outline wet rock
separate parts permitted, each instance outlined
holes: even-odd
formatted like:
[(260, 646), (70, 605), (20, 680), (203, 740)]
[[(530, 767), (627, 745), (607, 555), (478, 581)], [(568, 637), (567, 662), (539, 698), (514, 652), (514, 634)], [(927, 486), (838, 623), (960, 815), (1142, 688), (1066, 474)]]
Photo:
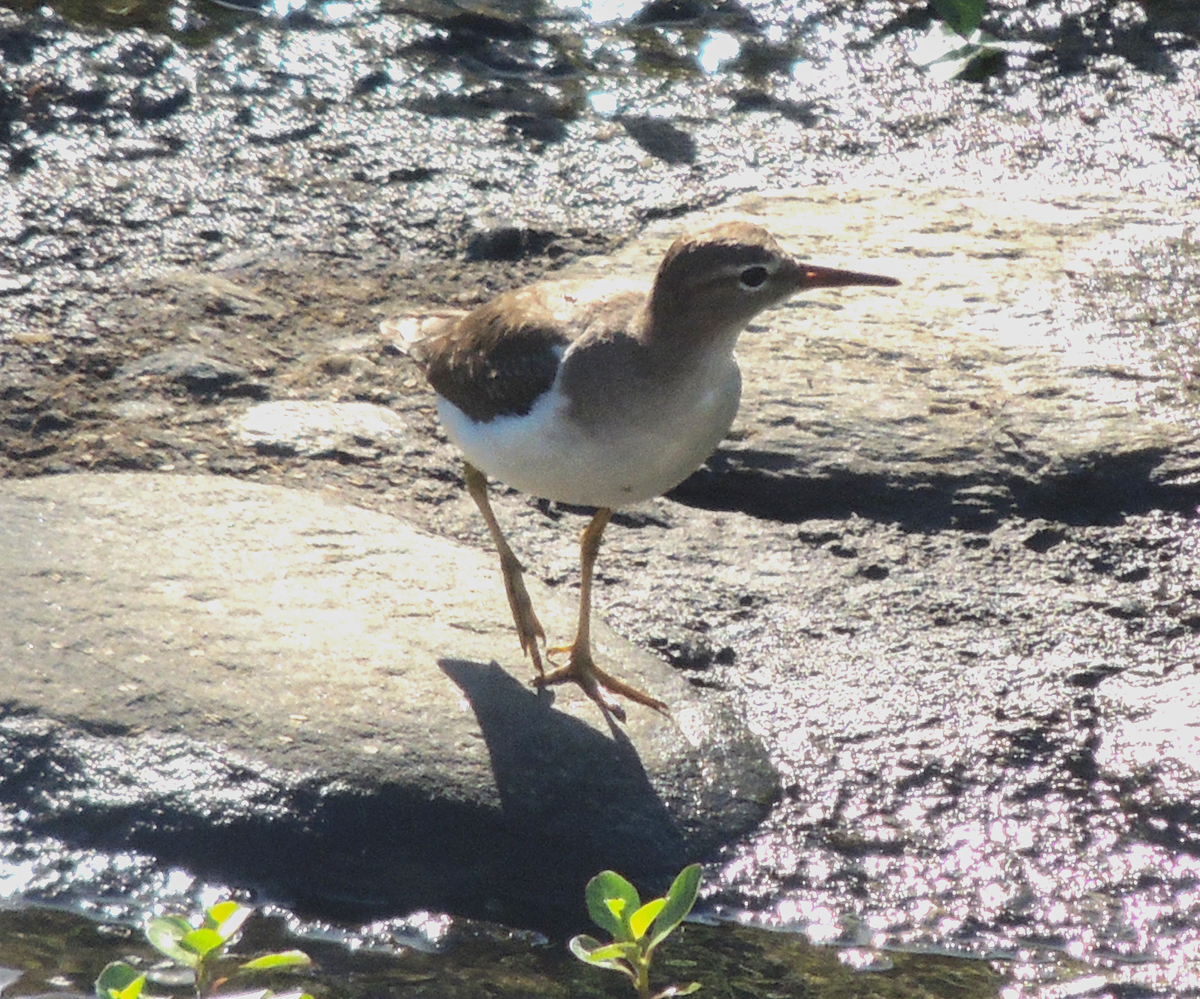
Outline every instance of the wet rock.
[(385, 407), (367, 403), (338, 403), (314, 401), (273, 401), (255, 406), (235, 419), (231, 426), (234, 435), (244, 444), (261, 452), (317, 458), (377, 456), (381, 450), (392, 450), (413, 436), (405, 420)]
[(14, 274), (8, 271), (0, 270), (0, 296), (7, 295), (18, 295), (28, 290), (33, 283), (31, 278), (27, 276)]
[(68, 429), (74, 425), (75, 420), (71, 415), (56, 409), (52, 409), (39, 414), (32, 424), (31, 431), (34, 436)]
[[(1134, 4), (1089, 3), (994, 6), (997, 33), (1053, 46), (993, 86), (931, 85), (902, 54), (929, 17), (919, 4), (897, 19), (891, 5), (826, 4), (836, 35), (856, 39), (844, 53), (814, 52), (783, 13), (741, 38), (743, 54), (718, 73), (694, 75), (700, 30), (661, 45), (611, 44), (580, 20), (557, 21), (589, 82), (539, 97), (523, 81), (554, 70), (558, 28), (539, 21), (537, 45), (479, 47), (455, 65), (467, 27), (423, 64), (411, 10), (359, 7), (345, 31), (258, 18), (225, 37), (201, 5), (176, 6), (171, 28), (186, 42), (155, 72), (153, 52), (119, 67), (131, 34), (69, 27), (43, 8), (0, 12), (0, 161), (15, 175), (12, 211), (0, 213), (7, 269), (32, 283), (0, 299), (0, 329), (65, 341), (101, 337), (122, 364), (209, 320), (219, 329), (192, 341), (250, 372), (311, 355), (314, 341), (374, 329), (383, 300), (461, 304), (541, 273), (545, 256), (511, 268), (450, 262), (480, 218), (517, 219), (534, 230), (621, 238), (658, 216), (674, 236), (688, 207), (730, 202), (730, 190), (806, 187), (781, 235), (812, 258), (895, 271), (907, 282), (898, 294), (820, 293), (769, 316), (742, 341), (747, 393), (736, 436), (663, 516), (606, 535), (604, 604), (626, 633), (688, 663), (721, 649), (692, 679), (735, 692), (794, 789), (721, 877), (729, 905), (793, 921), (802, 913), (850, 914), (845, 926), (885, 925), (898, 946), (1035, 948), (1047, 940), (1075, 955), (1134, 955), (1143, 981), (1171, 982), (1196, 951), (1196, 768), (1184, 690), (1120, 703), (1107, 689), (1160, 673), (1193, 683), (1199, 625), (1195, 521), (1145, 511), (1195, 508), (1200, 466), (1186, 436), (1195, 421), (1195, 341), (1194, 192), (1200, 172), (1189, 116), (1199, 63), (1185, 39), (1143, 32)], [(455, 478), (456, 459), (431, 430), (427, 452), (362, 463), (276, 461), (249, 448), (232, 455), (225, 429), (239, 402), (172, 393), (178, 438), (172, 464), (203, 448), (213, 471), (311, 483), (413, 511), (432, 530), (485, 540)], [(139, 445), (111, 423), (63, 430), (79, 443), (43, 459), (53, 440), (15, 442), (0, 476), (138, 460)], [(556, 538), (541, 511), (498, 490), (497, 507), (523, 559), (569, 580), (577, 515), (564, 515)], [(594, 83), (629, 114), (660, 113), (694, 140), (698, 170), (666, 163), (588, 102)], [(55, 396), (65, 375), (109, 405), (108, 367), (63, 369), (33, 340), (5, 357), (46, 382), (45, 406), (93, 422)], [(280, 394), (379, 400), (344, 378), (280, 382)], [(380, 359), (407, 419), (428, 405), (411, 373)], [(1146, 1), (1149, 24), (1195, 26), (1193, 0)], [(161, 123), (134, 117), (140, 95), (159, 101), (190, 88), (192, 100)], [(508, 128), (570, 121), (561, 144), (513, 141)], [(192, 273), (191, 285), (155, 274), (220, 265), (244, 268), (240, 287)], [(783, 95), (738, 95), (748, 80), (784, 69)], [(658, 4), (652, 20), (704, 19), (709, 5)], [(118, 224), (141, 198), (185, 212)], [(402, 64), (394, 83), (354, 97), (355, 82)], [(1125, 749), (1149, 716), (1154, 733), (1136, 766)], [(864, 177), (892, 178), (889, 199), (860, 191)], [(891, 336), (861, 308), (870, 303), (891, 314)], [(148, 899), (154, 880), (129, 874), (122, 883)], [(112, 95), (89, 110), (70, 103), (87, 91)], [(1123, 269), (1130, 289), (1121, 302), (1111, 296)], [(565, 552), (557, 566), (540, 557), (554, 543)], [(82, 771), (102, 770), (104, 741)], [(1134, 599), (1146, 614), (1113, 615)]]
[(385, 69), (377, 69), (357, 79), (354, 84), (353, 92), (358, 95), (371, 93), (388, 86), (392, 83), (391, 77)]
[[(593, 704), (573, 688), (539, 694), (530, 689), (497, 572), (488, 556), (416, 531), (393, 519), (307, 493), (216, 478), (161, 475), (80, 475), (7, 482), (0, 489), (0, 598), (6, 610), (4, 718), (0, 723), (0, 789), (32, 834), (82, 848), (133, 850), (226, 882), (250, 883), (294, 904), (366, 913), (430, 908), (546, 921), (576, 906), (586, 879), (605, 866), (656, 883), (759, 822), (775, 793), (775, 777), (758, 742), (710, 694), (703, 697), (666, 667), (599, 626), (598, 647), (624, 677), (670, 702), (675, 722), (633, 707), (627, 727), (610, 731)], [(574, 605), (532, 582), (532, 594), (550, 635), (570, 634)]]
[(171, 45), (161, 43), (155, 44), (146, 37), (141, 37), (121, 47), (114, 60), (114, 68), (118, 71), (132, 77), (144, 79), (156, 75), (172, 52)]
[(665, 637), (651, 638), (648, 642), (649, 647), (654, 648), (677, 669), (698, 672), (707, 671), (713, 664), (730, 665), (734, 659), (734, 651), (728, 645), (715, 650), (703, 635), (690, 635), (679, 639), (670, 639)]
[(567, 128), (564, 122), (557, 118), (531, 115), (515, 114), (505, 118), (503, 123), (508, 133), (527, 139), (545, 143), (562, 142), (567, 136)]
[(319, 134), (322, 126), (318, 122), (281, 118), (273, 118), (257, 127), (247, 135), (248, 141), (257, 145), (278, 146), (301, 141)]
[(430, 180), (436, 176), (439, 171), (426, 167), (417, 167), (413, 168), (396, 168), (389, 171), (387, 177), (388, 183), (420, 183)]
[(134, 119), (143, 122), (158, 122), (170, 117), (190, 104), (192, 97), (191, 92), (186, 87), (165, 91), (153, 87), (141, 86), (136, 91), (132, 99), (131, 113)]
[(149, 377), (155, 377), (179, 383), (192, 392), (199, 394), (212, 394), (261, 396), (267, 393), (266, 387), (252, 381), (249, 372), (238, 366), (213, 358), (190, 348), (168, 348), (124, 365), (117, 371), (118, 377), (131, 380)]
[[(1127, 781), (1127, 786), (1137, 790), (1128, 802), (1130, 816), (1143, 824), (1152, 841), (1182, 848), (1194, 856), (1200, 827), (1200, 804), (1185, 783), (1182, 790), (1175, 780), (1193, 775), (1200, 755), (1200, 688), (1192, 662), (1183, 663), (1177, 675), (1161, 677), (1142, 670), (1126, 670), (1118, 676), (1107, 676), (1097, 690), (1100, 707), (1115, 723), (1105, 729), (1096, 750), (1097, 764), (1109, 773), (1132, 773), (1144, 779)], [(1161, 780), (1145, 780), (1143, 774), (1163, 775)]]
[(127, 205), (121, 216), (122, 225), (135, 229), (162, 222), (170, 213), (170, 207), (148, 198), (139, 198)]
[(697, 150), (695, 139), (689, 134), (667, 120), (645, 116), (621, 115), (616, 119), (642, 149), (650, 155), (670, 164), (691, 164), (696, 160)]
[(557, 234), (551, 231), (545, 231), (515, 226), (498, 226), (473, 233), (468, 240), (466, 248), (467, 261), (492, 260), (513, 261), (540, 254), (556, 240)]
[(165, 280), (174, 293), (182, 293), (208, 299), (208, 310), (217, 313), (242, 315), (252, 318), (276, 318), (288, 313), (288, 305), (218, 274), (205, 271), (181, 270), (169, 274)]
[(168, 401), (153, 399), (131, 399), (118, 401), (112, 407), (112, 412), (118, 417), (125, 420), (137, 421), (160, 418), (172, 414), (175, 408)]
[(1027, 537), (1023, 542), (1026, 547), (1035, 552), (1044, 553), (1062, 543), (1065, 537), (1065, 532), (1060, 529), (1049, 527), (1040, 527)]
[(133, 162), (170, 156), (175, 151), (173, 145), (163, 139), (120, 138), (114, 142), (104, 154), (104, 158), (109, 160)]

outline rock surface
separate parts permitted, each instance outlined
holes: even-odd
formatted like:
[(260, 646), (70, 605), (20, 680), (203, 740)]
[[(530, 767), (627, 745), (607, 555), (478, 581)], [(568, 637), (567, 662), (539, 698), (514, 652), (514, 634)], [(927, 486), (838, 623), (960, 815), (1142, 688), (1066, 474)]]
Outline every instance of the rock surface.
[(240, 442), (260, 452), (302, 456), (308, 458), (372, 459), (379, 457), (389, 447), (412, 436), (406, 423), (401, 417), (381, 405), (358, 402), (332, 402), (289, 400), (267, 402), (252, 408), (235, 420), (231, 429)]
[[(621, 674), (672, 703), (675, 723), (634, 706), (627, 727), (609, 731), (596, 707), (573, 687), (539, 694), (529, 688), (497, 572), (485, 554), (419, 532), (392, 518), (314, 494), (211, 477), (119, 475), (52, 477), (4, 483), (0, 491), (0, 601), (6, 609), (4, 719), (0, 726), (6, 800), (31, 814), (30, 832), (57, 835), (73, 846), (138, 849), (211, 878), (248, 881), (293, 904), (393, 912), (423, 907), (494, 915), (573, 910), (588, 876), (607, 866), (656, 883), (761, 820), (776, 792), (776, 779), (758, 743), (710, 696), (702, 698), (666, 666), (600, 627), (597, 646)], [(551, 635), (569, 635), (575, 612), (569, 600), (533, 582), (532, 594)]]

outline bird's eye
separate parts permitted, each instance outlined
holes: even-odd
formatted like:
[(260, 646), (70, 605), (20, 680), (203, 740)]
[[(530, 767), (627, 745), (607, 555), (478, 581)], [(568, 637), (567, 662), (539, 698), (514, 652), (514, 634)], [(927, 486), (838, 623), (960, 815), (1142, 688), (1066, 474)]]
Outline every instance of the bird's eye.
[(741, 272), (739, 282), (742, 287), (748, 290), (757, 290), (766, 282), (769, 275), (766, 267), (759, 265), (755, 265), (746, 268)]

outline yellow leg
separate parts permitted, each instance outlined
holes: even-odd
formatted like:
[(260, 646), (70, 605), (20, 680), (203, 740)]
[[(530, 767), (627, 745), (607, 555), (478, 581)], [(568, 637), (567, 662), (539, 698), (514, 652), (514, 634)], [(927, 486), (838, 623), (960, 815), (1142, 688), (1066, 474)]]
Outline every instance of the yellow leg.
[(469, 463), (464, 463), (466, 484), (469, 492), (484, 518), (498, 552), (506, 591), (522, 650), (530, 656), (540, 678), (544, 673), (538, 641), (545, 643), (545, 633), (533, 609), (531, 601), (523, 581), (522, 567), (506, 540), (492, 509), (488, 497), (486, 475)]
[(619, 695), (669, 716), (669, 711), (665, 703), (604, 672), (596, 666), (591, 652), (590, 631), (591, 592), (595, 561), (598, 555), (603, 533), (613, 514), (612, 509), (600, 508), (583, 532), (581, 540), (581, 579), (578, 623), (575, 641), (569, 646), (548, 650), (549, 655), (568, 653), (568, 663), (534, 679), (534, 685), (538, 687), (565, 682), (577, 682), (601, 710), (625, 721), (625, 710), (609, 694)]

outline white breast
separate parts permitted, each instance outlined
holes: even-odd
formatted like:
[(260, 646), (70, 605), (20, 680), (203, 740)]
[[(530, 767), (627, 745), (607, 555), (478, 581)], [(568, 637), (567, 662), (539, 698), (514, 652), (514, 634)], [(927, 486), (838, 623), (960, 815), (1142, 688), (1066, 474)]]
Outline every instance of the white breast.
[(444, 398), (437, 399), (438, 414), (448, 435), (460, 447), (469, 462), (504, 483), (532, 495), (571, 504), (617, 508), (639, 502), (668, 491), (697, 469), (725, 436), (736, 414), (740, 395), (740, 373), (733, 355), (727, 354), (704, 369), (637, 404), (622, 403), (618, 392), (613, 393), (613, 406), (600, 426), (580, 426), (568, 416), (567, 402), (556, 383), (525, 416), (504, 416), (478, 424)]

